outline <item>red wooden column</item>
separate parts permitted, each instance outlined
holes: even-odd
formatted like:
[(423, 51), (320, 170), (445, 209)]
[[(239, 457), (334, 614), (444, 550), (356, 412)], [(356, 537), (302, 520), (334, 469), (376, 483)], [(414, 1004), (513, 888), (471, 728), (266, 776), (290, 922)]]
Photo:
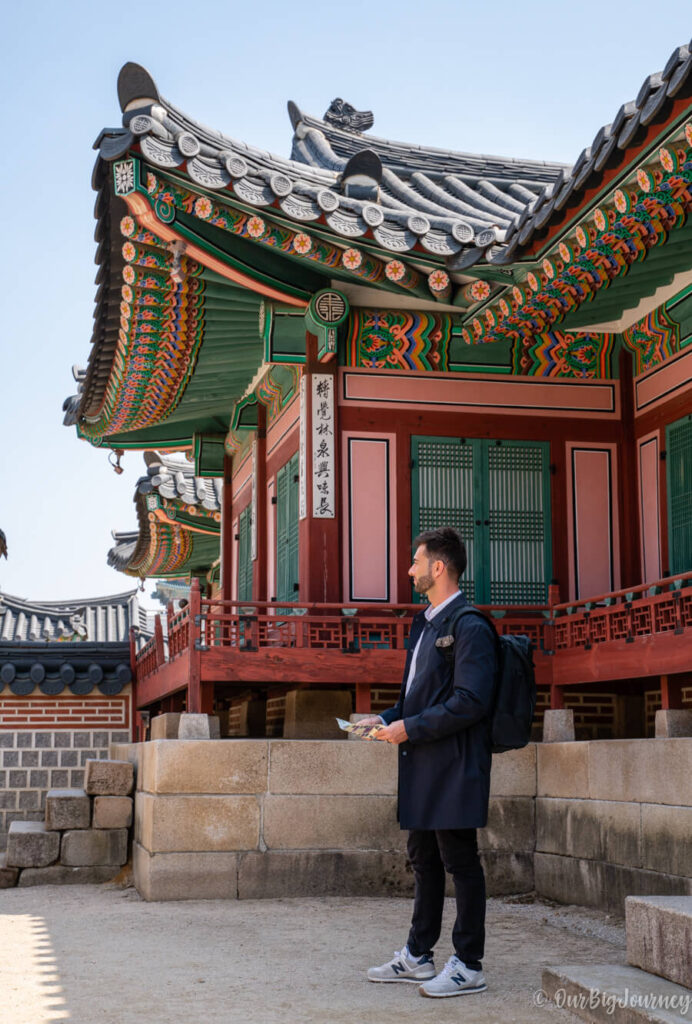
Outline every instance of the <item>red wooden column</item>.
[(664, 675), (660, 677), (661, 689), (661, 708), (665, 710), (682, 709), (683, 705), (682, 694), (683, 687), (692, 684), (692, 673), (688, 673), (672, 676)]
[(134, 742), (138, 742), (145, 739), (143, 725), (137, 705), (137, 680), (136, 641), (135, 628), (131, 626), (129, 632), (129, 648), (130, 664), (132, 680), (132, 737)]
[[(299, 602), (338, 602), (342, 599), (341, 588), (340, 446), (338, 409), (336, 387), (336, 361), (322, 362), (317, 361), (317, 339), (308, 332), (306, 339), (307, 362), (303, 377), (305, 392), (305, 443), (306, 501), (307, 515), (299, 521)], [(312, 516), (314, 483), (313, 475), (312, 424), (313, 405), (312, 388), (315, 373), (332, 376), (333, 380), (334, 410), (333, 424), (334, 482), (334, 517), (322, 518)]]
[(192, 713), (200, 713), (211, 714), (213, 710), (213, 682), (203, 681), (202, 676), (202, 653), (198, 645), (197, 641), (201, 639), (201, 629), (199, 625), (201, 610), (201, 593), (199, 581), (195, 576), (192, 581), (190, 592), (189, 617), (189, 671), (187, 697), (187, 712)]
[(233, 546), (232, 511), (232, 479), (233, 459), (224, 453), (221, 531), (221, 596), (224, 601), (233, 600), (232, 587)]
[(266, 459), (266, 407), (260, 404), (258, 408), (258, 424), (253, 457), (254, 473), (253, 486), (254, 520), (252, 527), (256, 545), (256, 557), (253, 565), (252, 588), (252, 598), (256, 601), (267, 601), (267, 482)]
[(621, 565), (621, 587), (626, 588), (644, 582), (641, 577), (640, 554), (640, 531), (639, 508), (640, 508), (634, 412), (634, 389), (632, 363), (632, 354), (622, 349), (619, 357), (622, 439), (620, 447), (619, 474), (619, 505)]

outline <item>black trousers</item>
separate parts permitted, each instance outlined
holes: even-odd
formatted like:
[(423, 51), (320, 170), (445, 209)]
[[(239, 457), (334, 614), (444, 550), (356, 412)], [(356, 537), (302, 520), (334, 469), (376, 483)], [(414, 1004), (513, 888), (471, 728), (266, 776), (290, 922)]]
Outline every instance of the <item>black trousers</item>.
[(485, 878), (478, 855), (476, 829), (455, 830), (414, 830), (409, 832), (407, 850), (415, 881), (414, 907), (408, 942), (409, 951), (415, 956), (430, 954), (440, 936), (445, 892), (445, 871), (453, 877), (456, 896), (456, 918), (452, 934), (453, 944), (456, 954), (464, 963), (479, 970), (484, 951), (486, 899)]

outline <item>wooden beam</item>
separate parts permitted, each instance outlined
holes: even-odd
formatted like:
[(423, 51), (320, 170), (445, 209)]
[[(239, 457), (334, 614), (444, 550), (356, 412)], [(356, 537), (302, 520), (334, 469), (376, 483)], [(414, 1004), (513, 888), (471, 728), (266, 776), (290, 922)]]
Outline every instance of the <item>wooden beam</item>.
[[(213, 648), (201, 653), (201, 673), (203, 679), (242, 684), (320, 684), (369, 686), (379, 684), (400, 685), (406, 656), (406, 651), (382, 649), (347, 653), (339, 651), (278, 647), (249, 652), (236, 649)], [(552, 658), (540, 655), (536, 659), (536, 675), (538, 685), (548, 685), (551, 681)]]
[(663, 674), (668, 675), (688, 671), (692, 644), (692, 629), (687, 628), (680, 635), (672, 632), (637, 637), (631, 642), (620, 640), (595, 644), (588, 650), (584, 648), (564, 649), (557, 651), (553, 657), (553, 672), (555, 680), (562, 686), (648, 677), (657, 678)]

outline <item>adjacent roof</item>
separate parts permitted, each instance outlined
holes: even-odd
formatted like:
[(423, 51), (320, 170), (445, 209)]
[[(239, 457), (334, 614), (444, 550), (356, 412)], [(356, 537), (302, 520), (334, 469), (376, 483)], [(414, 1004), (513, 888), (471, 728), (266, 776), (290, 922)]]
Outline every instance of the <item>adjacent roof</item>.
[(0, 593), (0, 643), (60, 641), (86, 641), (100, 643), (129, 643), (129, 628), (134, 626), (144, 633), (149, 632), (147, 614), (138, 604), (135, 590), (110, 596), (58, 602), (31, 601), (5, 593)]
[(545, 189), (563, 181), (568, 168), (558, 163), (465, 153), (397, 142), (369, 135), (365, 136), (304, 113), (291, 101), (288, 111), (294, 127), (292, 159), (308, 166), (343, 175), (365, 149), (374, 154), (381, 167), (376, 209), (361, 201), (358, 211), (367, 224), (379, 217), (381, 225), (372, 231), (383, 246), (398, 251), (413, 249), (417, 242), (432, 253), (451, 256), (465, 247), (484, 248), (504, 240), (508, 228), (521, 214), (533, 207)]
[(148, 472), (137, 480), (134, 498), (139, 524), (138, 531), (112, 532), (115, 543), (108, 553), (108, 564), (125, 574), (142, 577), (156, 575), (187, 576), (192, 571), (208, 568), (218, 555), (223, 480), (195, 477), (193, 464), (182, 457), (165, 456), (152, 450), (143, 453)]
[(139, 478), (136, 487), (136, 493), (143, 495), (155, 492), (164, 498), (178, 500), (188, 505), (193, 505), (212, 512), (220, 512), (224, 481), (220, 478), (205, 478), (194, 476), (194, 464), (184, 458), (170, 456), (152, 451), (144, 452), (147, 474)]

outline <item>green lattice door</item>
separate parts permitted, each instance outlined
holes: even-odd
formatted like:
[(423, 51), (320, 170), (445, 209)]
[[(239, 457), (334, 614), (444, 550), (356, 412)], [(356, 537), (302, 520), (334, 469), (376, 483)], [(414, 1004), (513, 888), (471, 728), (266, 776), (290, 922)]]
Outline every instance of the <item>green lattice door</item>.
[(296, 454), (277, 474), (276, 484), (277, 498), (277, 519), (276, 598), (279, 603), (295, 602), (298, 598), (298, 490), (298, 457)]
[(239, 516), (238, 525), (238, 601), (250, 601), (252, 597), (252, 582), (251, 531), (251, 507), (249, 504)]
[(413, 528), (414, 536), (423, 530), (445, 524), (459, 528), (467, 547), (469, 565), (461, 583), (470, 601), (487, 604), (539, 604), (547, 601), (547, 588), (551, 574), (549, 445), (541, 442), (490, 441), (481, 439), (414, 437), (412, 441), (412, 466)]
[(688, 416), (666, 427), (666, 454), (668, 505), (669, 553), (670, 573), (674, 575), (692, 570), (692, 416)]

